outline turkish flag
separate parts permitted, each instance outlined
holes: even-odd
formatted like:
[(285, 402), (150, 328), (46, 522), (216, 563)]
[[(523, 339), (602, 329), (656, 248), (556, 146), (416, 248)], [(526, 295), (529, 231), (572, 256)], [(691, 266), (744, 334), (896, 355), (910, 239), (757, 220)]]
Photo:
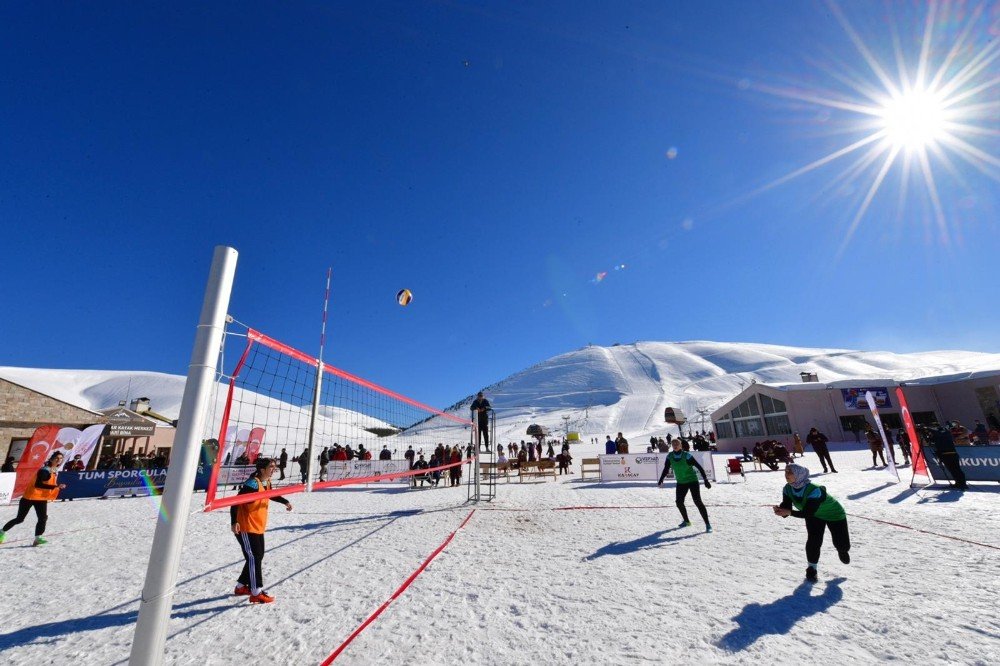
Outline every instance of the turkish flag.
[(24, 491), (34, 480), (38, 470), (43, 466), (48, 459), (51, 451), (58, 447), (57, 436), (62, 427), (55, 425), (45, 425), (36, 429), (25, 448), (17, 468), (13, 499), (21, 497)]
[(918, 436), (915, 427), (902, 387), (896, 386), (896, 393), (901, 410), (901, 416), (908, 435), (910, 440), (912, 468), (913, 473), (923, 475), (929, 477), (926, 461), (922, 455)]

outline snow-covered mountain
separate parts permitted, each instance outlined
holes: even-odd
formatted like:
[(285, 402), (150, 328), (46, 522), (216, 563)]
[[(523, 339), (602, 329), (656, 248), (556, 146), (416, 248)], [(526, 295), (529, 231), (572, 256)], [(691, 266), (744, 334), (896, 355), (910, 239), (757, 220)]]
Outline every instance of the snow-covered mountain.
[[(899, 354), (890, 352), (790, 347), (765, 344), (693, 341), (685, 342), (644, 342), (608, 347), (590, 346), (549, 359), (483, 389), (497, 412), (497, 437), (501, 440), (523, 440), (528, 423), (538, 423), (560, 433), (566, 429), (592, 435), (622, 432), (628, 436), (641, 438), (664, 433), (663, 410), (667, 407), (679, 407), (698, 425), (704, 413), (706, 427), (710, 427), (708, 414), (752, 381), (771, 384), (800, 383), (800, 372), (817, 373), (821, 383), (847, 379), (887, 379), (902, 380), (1000, 369), (1000, 354), (959, 351), (942, 351)], [(457, 413), (466, 414), (473, 395), (451, 407)]]
[[(523, 440), (528, 423), (540, 423), (559, 433), (566, 429), (594, 435), (621, 431), (634, 438), (664, 431), (662, 416), (664, 407), (680, 407), (696, 423), (707, 414), (752, 381), (773, 384), (799, 383), (801, 372), (817, 373), (821, 382), (849, 379), (888, 379), (901, 380), (1000, 369), (1000, 354), (960, 351), (943, 351), (899, 354), (890, 352), (790, 347), (764, 344), (693, 341), (685, 342), (646, 342), (608, 347), (590, 346), (553, 357), (484, 388), (498, 415), (497, 433), (499, 440)], [(73, 404), (95, 410), (116, 405), (128, 395), (149, 397), (153, 410), (176, 419), (184, 386), (183, 376), (139, 371), (59, 370), (1, 367), (1, 377)], [(456, 426), (437, 417), (415, 428), (424, 435)], [(467, 418), (471, 395), (447, 409)]]

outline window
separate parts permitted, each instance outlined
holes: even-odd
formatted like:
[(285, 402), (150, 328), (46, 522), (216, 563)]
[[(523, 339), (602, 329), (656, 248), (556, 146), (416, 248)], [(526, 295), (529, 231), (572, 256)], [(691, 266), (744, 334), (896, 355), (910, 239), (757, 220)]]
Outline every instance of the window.
[(884, 428), (896, 430), (903, 427), (901, 418), (899, 414), (893, 414), (879, 414)]
[(727, 420), (720, 420), (713, 423), (717, 437), (721, 439), (733, 438), (733, 426), (731, 420), (725, 419)]
[(765, 415), (772, 414), (784, 414), (788, 412), (785, 404), (783, 401), (761, 394), (760, 397), (762, 409)]
[(844, 432), (855, 433), (863, 433), (867, 425), (865, 417), (858, 415), (853, 415), (849, 416), (841, 416), (840, 419), (842, 429)]
[(920, 425), (929, 426), (938, 421), (934, 411), (925, 411), (923, 412), (912, 412), (911, 415), (915, 425)]
[(751, 395), (748, 399), (731, 411), (730, 415), (732, 419), (736, 437), (754, 437), (763, 435), (764, 431), (763, 425), (760, 418), (760, 412), (757, 401), (757, 395)]
[(734, 424), (737, 437), (755, 437), (763, 435), (763, 430), (759, 416), (745, 419), (734, 420)]
[(763, 417), (764, 419), (768, 436), (787, 435), (792, 433), (787, 414), (776, 414)]

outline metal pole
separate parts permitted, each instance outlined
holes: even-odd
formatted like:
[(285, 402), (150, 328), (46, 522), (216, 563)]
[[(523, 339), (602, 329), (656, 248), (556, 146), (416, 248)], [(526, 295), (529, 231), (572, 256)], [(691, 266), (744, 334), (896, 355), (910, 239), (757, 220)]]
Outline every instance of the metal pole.
[(322, 360), (318, 360), (316, 381), (314, 389), (314, 395), (311, 412), (308, 439), (307, 456), (309, 471), (307, 477), (306, 492), (312, 492), (313, 488), (313, 482), (312, 465), (314, 458), (314, 439), (322, 386), (322, 378), (324, 365)]
[(133, 666), (155, 666), (162, 663), (165, 643), (183, 541), (205, 425), (208, 404), (216, 374), (216, 363), (223, 338), (225, 322), (233, 284), (238, 255), (235, 249), (218, 245), (215, 250), (181, 404), (171, 464), (168, 470), (158, 519), (151, 548), (129, 663)]
[[(330, 288), (332, 273), (332, 267), (328, 267), (327, 275), (321, 329), (316, 381), (314, 388), (314, 396), (311, 410), (308, 440), (307, 457), (309, 468), (306, 485), (306, 492), (313, 492), (313, 483), (312, 464), (314, 457), (314, 444), (315, 430), (322, 389), (323, 363), (323, 356), (325, 345), (326, 329)], [(317, 470), (319, 474), (323, 470)]]

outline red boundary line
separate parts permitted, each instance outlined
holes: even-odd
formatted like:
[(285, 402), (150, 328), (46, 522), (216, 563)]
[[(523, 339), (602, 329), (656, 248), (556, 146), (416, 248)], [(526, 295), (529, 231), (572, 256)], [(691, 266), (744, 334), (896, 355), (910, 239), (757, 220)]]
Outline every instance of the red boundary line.
[(452, 540), (455, 536), (469, 521), (476, 510), (472, 509), (461, 523), (424, 561), (382, 605), (354, 630), (342, 644), (328, 656), (325, 660), (321, 662), (321, 666), (330, 666), (337, 658), (364, 629), (374, 622), (389, 605), (398, 598)]

